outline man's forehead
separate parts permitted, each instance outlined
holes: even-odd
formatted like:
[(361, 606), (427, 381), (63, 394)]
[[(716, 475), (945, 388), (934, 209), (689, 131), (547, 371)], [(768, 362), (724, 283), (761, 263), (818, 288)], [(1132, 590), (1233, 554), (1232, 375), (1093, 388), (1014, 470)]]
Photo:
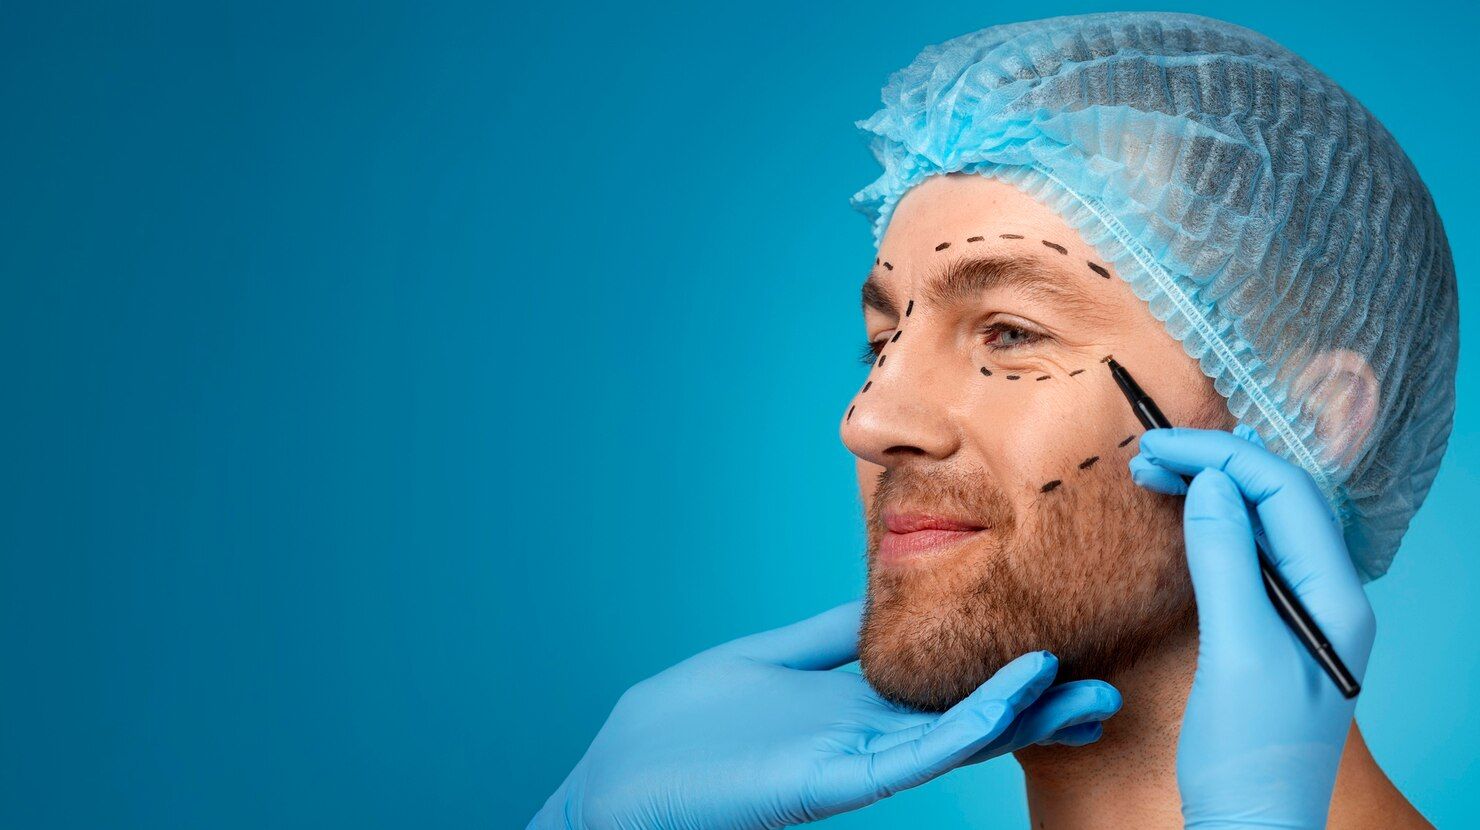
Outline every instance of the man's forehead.
[(1007, 249), (945, 257), (937, 262), (923, 262), (904, 267), (879, 258), (862, 286), (862, 305), (896, 317), (906, 292), (926, 304), (943, 305), (973, 302), (984, 293), (996, 290), (1012, 290), (1036, 300), (1055, 305), (1075, 315), (1103, 319), (1110, 298), (1106, 283), (1110, 277), (1108, 269), (1096, 262), (1071, 260), (1065, 246), (1042, 240), (1046, 255)]

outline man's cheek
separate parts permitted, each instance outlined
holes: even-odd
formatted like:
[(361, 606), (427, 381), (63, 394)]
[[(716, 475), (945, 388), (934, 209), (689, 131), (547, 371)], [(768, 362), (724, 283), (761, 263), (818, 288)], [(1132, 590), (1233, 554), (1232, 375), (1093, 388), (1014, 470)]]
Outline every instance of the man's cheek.
[[(1087, 430), (1081, 420), (1068, 421), (1061, 412), (1038, 411), (983, 437), (992, 443), (986, 450), (1001, 480), (1017, 502), (1029, 504), (1062, 498), (1092, 484), (1103, 486), (1106, 480), (1125, 470), (1137, 450), (1136, 441), (1141, 431), (1127, 425), (1102, 425)], [(1129, 483), (1128, 473), (1123, 477)]]

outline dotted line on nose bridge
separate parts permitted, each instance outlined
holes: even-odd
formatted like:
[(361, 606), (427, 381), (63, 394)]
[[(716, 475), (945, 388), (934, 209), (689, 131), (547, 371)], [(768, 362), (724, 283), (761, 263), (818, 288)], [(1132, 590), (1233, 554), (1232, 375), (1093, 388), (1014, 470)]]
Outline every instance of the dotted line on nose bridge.
[[(874, 367), (878, 369), (883, 368), (887, 356), (885, 352), (887, 345), (881, 348)], [(914, 301), (912, 297), (908, 301), (903, 317), (908, 317), (913, 313)], [(849, 423), (857, 407), (856, 402), (850, 406), (844, 421)], [(903, 326), (901, 326), (890, 339), (889, 343), (898, 342), (903, 332)], [(860, 391), (860, 395), (869, 391), (873, 382), (871, 377), (864, 385)], [(890, 263), (876, 258), (876, 265), (882, 265), (892, 271)]]

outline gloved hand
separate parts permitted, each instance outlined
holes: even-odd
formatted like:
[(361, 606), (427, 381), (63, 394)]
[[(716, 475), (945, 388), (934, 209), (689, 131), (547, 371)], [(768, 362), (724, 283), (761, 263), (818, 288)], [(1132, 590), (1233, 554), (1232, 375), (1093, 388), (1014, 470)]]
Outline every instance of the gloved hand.
[[(1177, 776), (1187, 828), (1323, 828), (1356, 701), (1346, 699), (1285, 624), (1266, 595), (1258, 566), (1255, 536), (1262, 524), (1271, 560), (1359, 682), (1364, 675), (1375, 634), (1375, 618), (1350, 559), (1339, 523), (1308, 473), (1265, 449), (1254, 430), (1241, 426), (1232, 433), (1181, 428), (1146, 431), (1129, 468), (1138, 484), (1163, 493), (1186, 493), (1184, 528), (1188, 562), (1198, 606), (1200, 652), (1178, 746)], [(1189, 488), (1177, 474), (1194, 476)], [(1251, 521), (1248, 505), (1258, 513)]]
[(1027, 653), (1005, 666), (958, 705), (941, 715), (910, 712), (880, 699), (858, 673), (831, 670), (856, 659), (861, 604), (854, 601), (793, 625), (743, 638), (705, 651), (631, 687), (620, 700), (582, 759), (528, 827), (533, 828), (774, 828), (815, 820), (862, 807), (952, 770), (1035, 743), (1085, 744), (1100, 738), (1101, 722), (1120, 708), (1119, 692), (1101, 681), (1078, 681), (1053, 687), (1057, 658), (1046, 652)]

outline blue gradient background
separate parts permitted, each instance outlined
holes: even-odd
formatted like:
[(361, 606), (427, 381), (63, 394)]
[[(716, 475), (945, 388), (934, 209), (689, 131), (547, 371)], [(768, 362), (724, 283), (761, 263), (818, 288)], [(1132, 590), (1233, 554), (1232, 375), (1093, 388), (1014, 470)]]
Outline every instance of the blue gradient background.
[[(851, 122), (872, 112), (882, 80), (923, 46), (994, 22), (1110, 8), (1086, 4), (841, 3), (816, 5), (498, 7), (482, 4), (8, 4), (0, 32), (0, 287), (4, 485), (0, 522), (0, 827), (520, 827), (577, 759), (624, 687), (707, 645), (807, 615), (857, 594), (862, 584), (860, 505), (837, 423), (862, 374), (856, 289), (873, 257), (866, 223), (845, 201), (876, 172)], [(1401, 789), (1440, 827), (1475, 824), (1477, 640), (1473, 506), (1480, 494), (1476, 385), (1467, 372), (1478, 310), (1466, 291), (1458, 418), (1445, 466), (1391, 573), (1370, 588), (1382, 625), (1359, 715), (1375, 753)], [(1408, 148), (1444, 213), (1463, 280), (1475, 270), (1474, 9), (1447, 3), (1322, 4), (1203, 2), (1180, 7), (1256, 27), (1302, 53), (1362, 98)], [(1006, 760), (980, 766), (829, 823), (836, 828), (1024, 826), (1018, 767)]]

